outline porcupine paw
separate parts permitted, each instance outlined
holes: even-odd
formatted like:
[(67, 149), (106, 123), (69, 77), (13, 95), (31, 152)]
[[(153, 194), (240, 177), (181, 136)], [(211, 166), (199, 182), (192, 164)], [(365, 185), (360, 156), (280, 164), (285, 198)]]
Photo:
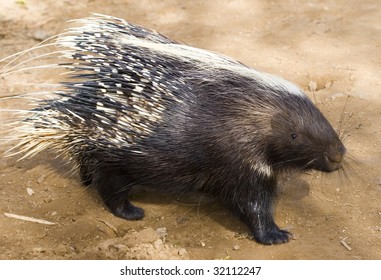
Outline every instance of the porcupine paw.
[(124, 201), (123, 203), (116, 205), (109, 206), (110, 209), (113, 214), (121, 218), (129, 220), (138, 220), (143, 218), (144, 214), (144, 210), (131, 204), (129, 201)]
[(287, 243), (290, 239), (292, 237), (291, 233), (285, 230), (282, 230), (278, 228), (272, 228), (271, 230), (263, 231), (259, 231), (253, 234), (256, 241), (262, 244), (267, 245), (278, 244)]

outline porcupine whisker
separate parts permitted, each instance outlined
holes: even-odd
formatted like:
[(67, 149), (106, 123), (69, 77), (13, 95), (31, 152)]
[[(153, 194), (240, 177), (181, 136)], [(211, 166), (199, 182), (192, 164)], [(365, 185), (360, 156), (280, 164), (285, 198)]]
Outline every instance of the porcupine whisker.
[(344, 133), (343, 133), (339, 139), (343, 142), (345, 143), (348, 138), (351, 134), (350, 133), (356, 128), (352, 128), (350, 129)]
[(351, 127), (351, 125), (350, 121), (348, 121), (345, 127), (338, 133), (339, 137), (339, 139), (343, 141), (344, 142), (350, 134), (351, 132), (355, 130), (355, 127)]
[(309, 166), (314, 162), (317, 161), (317, 158), (314, 158), (312, 159), (301, 167), (302, 171), (303, 170)]
[(338, 168), (338, 173), (340, 180), (341, 186), (343, 186), (346, 184), (344, 183), (351, 182), (352, 180), (352, 178), (351, 178), (353, 174), (352, 173), (350, 177), (347, 171), (347, 169), (348, 167), (350, 171), (353, 171), (352, 168), (349, 163), (344, 160), (343, 163), (342, 167), (339, 170)]
[[(349, 160), (358, 165), (362, 165), (363, 164), (357, 157), (352, 154), (348, 154), (347, 157)], [(348, 162), (347, 162), (348, 164), (350, 163)]]
[(346, 129), (343, 132), (340, 138), (341, 141), (346, 142), (349, 137), (354, 135), (355, 134), (359, 134), (359, 131), (357, 131), (358, 128), (354, 126), (348, 125)]
[[(351, 120), (351, 116), (353, 115), (349, 115), (347, 118), (347, 121), (344, 121), (345, 109), (344, 107), (341, 114), (344, 115), (340, 117), (339, 123), (340, 121), (341, 127), (339, 131), (338, 129), (338, 134), (339, 136), (345, 134), (346, 132), (350, 127), (352, 123)], [(343, 106), (347, 107), (348, 103), (348, 99), (346, 99), (346, 104)]]
[[(341, 169), (349, 169), (349, 170), (351, 174), (351, 175), (356, 174), (356, 170), (355, 169), (350, 162), (351, 161), (349, 161), (345, 159), (343, 164), (343, 168)], [(347, 157), (350, 158), (350, 156)], [(350, 160), (352, 160), (351, 158)]]
[[(351, 126), (354, 124), (351, 122), (351, 118), (353, 114), (351, 113), (348, 118), (348, 122), (347, 120), (346, 125), (340, 132), (339, 135), (339, 139), (344, 142), (346, 141), (348, 137), (354, 134), (358, 134), (358, 132), (356, 130), (359, 128), (356, 126)], [(346, 101), (345, 108), (347, 105), (347, 103), (350, 97), (350, 95), (348, 95)], [(364, 105), (363, 107), (358, 110), (359, 111), (364, 110), (362, 109), (368, 105)], [(353, 133), (351, 132), (355, 131), (357, 132)], [(340, 122), (344, 123), (344, 121), (342, 121)], [(344, 110), (343, 111), (344, 113)]]
[(298, 158), (294, 158), (282, 161), (275, 163), (274, 162), (274, 166), (281, 165), (283, 165), (285, 163), (293, 162), (304, 158), (300, 157)]
[(344, 113), (348, 103), (349, 97), (349, 95), (347, 95), (347, 97), (345, 101), (344, 105), (341, 111), (341, 114), (339, 116), (339, 122), (337, 130), (337, 134), (340, 135), (341, 133), (341, 131), (343, 123), (344, 117)]
[[(339, 174), (343, 174), (346, 180), (349, 181), (350, 181), (350, 177), (349, 177), (345, 168), (341, 168), (337, 171), (339, 171)], [(347, 167), (348, 165), (349, 169), (353, 170), (352, 169), (352, 168), (349, 164), (344, 162)]]
[[(301, 159), (303, 159), (303, 157), (298, 157), (300, 158), (294, 158), (287, 160), (286, 160), (273, 164), (275, 166), (281, 166), (285, 164), (286, 163), (296, 162)], [(309, 161), (306, 165), (308, 166), (308, 164), (310, 164), (317, 159), (313, 159), (313, 161), (312, 159), (310, 163)]]

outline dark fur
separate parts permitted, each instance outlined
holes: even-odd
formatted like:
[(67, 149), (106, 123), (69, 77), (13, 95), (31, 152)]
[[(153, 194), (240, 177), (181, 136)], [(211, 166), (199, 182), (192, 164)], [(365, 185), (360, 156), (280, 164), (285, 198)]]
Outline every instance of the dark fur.
[[(334, 131), (323, 116), (309, 100), (280, 92), (283, 96), (275, 97), (272, 89), (262, 89), (253, 82), (241, 81), (235, 77), (231, 77), (232, 73), (222, 73), (211, 80), (192, 88), (192, 92), (185, 91), (180, 93), (186, 104), (170, 103), (164, 114), (162, 123), (157, 126), (148, 138), (140, 139), (133, 147), (142, 151), (142, 155), (131, 152), (129, 148), (99, 150), (97, 146), (81, 151), (78, 156), (82, 181), (86, 184), (92, 183), (99, 191), (105, 203), (114, 214), (125, 219), (142, 219), (143, 210), (132, 205), (128, 200), (128, 194), (132, 186), (142, 185), (160, 189), (163, 193), (193, 190), (197, 185), (197, 190), (217, 197), (248, 226), (257, 241), (264, 244), (282, 243), (288, 241), (290, 236), (288, 232), (278, 228), (273, 219), (273, 204), (276, 193), (277, 174), (282, 171), (292, 169), (299, 170), (316, 169), (324, 171), (332, 171), (324, 159), (324, 151), (331, 154), (344, 153), (344, 148)], [(267, 161), (274, 172), (269, 176), (256, 171), (249, 162)], [(271, 107), (272, 118), (259, 117), (249, 111), (261, 109), (256, 105), (264, 103)], [(293, 139), (293, 133), (298, 136)], [(315, 157), (316, 161), (310, 162)]]

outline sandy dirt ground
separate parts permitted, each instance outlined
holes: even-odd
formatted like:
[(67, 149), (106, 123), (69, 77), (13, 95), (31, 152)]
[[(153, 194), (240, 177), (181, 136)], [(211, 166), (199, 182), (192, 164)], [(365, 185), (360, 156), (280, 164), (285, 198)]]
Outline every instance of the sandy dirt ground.
[[(342, 173), (324, 174), (314, 172), (282, 178), (279, 184), (279, 197), (276, 210), (276, 222), (294, 233), (294, 239), (286, 245), (264, 246), (252, 241), (246, 227), (212, 198), (197, 195), (176, 197), (158, 195), (143, 191), (135, 194), (132, 201), (146, 210), (146, 217), (140, 221), (125, 221), (110, 214), (95, 191), (81, 186), (77, 173), (71, 171), (70, 164), (45, 152), (28, 160), (17, 161), (13, 158), (0, 157), (0, 259), (381, 259), (381, 3), (377, 0), (296, 1), (288, 0), (258, 1), (242, 0), (198, 1), (134, 1), (66, 0), (62, 1), (14, 0), (0, 0), (0, 58), (33, 46), (48, 37), (63, 31), (67, 26), (66, 20), (85, 17), (94, 12), (112, 15), (155, 29), (168, 36), (182, 42), (228, 55), (252, 67), (281, 76), (301, 87), (314, 101), (336, 128), (343, 127), (347, 135), (348, 163), (345, 167), (347, 177)], [(34, 84), (47, 84), (58, 79), (56, 74), (28, 71), (0, 78), (0, 97), (28, 92)], [(7, 213), (27, 216), (54, 222), (49, 225), (20, 220), (4, 215)], [(21, 108), (23, 100), (2, 98), (0, 108)], [(0, 117), (2, 125), (9, 119), (9, 113), (2, 111)], [(1, 144), (0, 151), (4, 151), (8, 146)]]

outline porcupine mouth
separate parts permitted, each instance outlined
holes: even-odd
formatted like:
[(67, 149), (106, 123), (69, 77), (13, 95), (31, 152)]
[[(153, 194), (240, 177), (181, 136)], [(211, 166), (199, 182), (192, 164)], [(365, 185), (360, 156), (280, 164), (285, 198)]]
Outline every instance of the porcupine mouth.
[(325, 170), (322, 170), (328, 172), (332, 172), (341, 168), (342, 166), (343, 161), (345, 152), (338, 152), (334, 154), (330, 154), (326, 152), (324, 154), (324, 158)]

